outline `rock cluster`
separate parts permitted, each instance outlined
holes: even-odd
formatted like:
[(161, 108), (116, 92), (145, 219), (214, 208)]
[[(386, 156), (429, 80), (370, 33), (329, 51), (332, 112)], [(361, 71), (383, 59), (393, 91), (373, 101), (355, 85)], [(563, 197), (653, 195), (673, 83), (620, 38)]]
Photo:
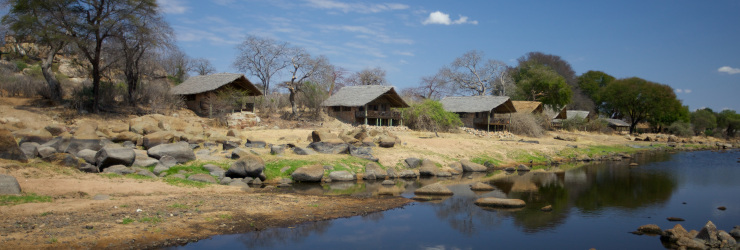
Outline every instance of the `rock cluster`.
[(693, 230), (688, 231), (678, 223), (672, 229), (662, 230), (656, 225), (646, 225), (639, 227), (635, 234), (643, 234), (660, 235), (660, 239), (666, 247), (676, 249), (738, 249), (740, 246), (737, 242), (740, 237), (740, 226), (737, 226), (729, 233), (723, 230), (718, 230), (714, 223), (708, 221), (700, 231)]

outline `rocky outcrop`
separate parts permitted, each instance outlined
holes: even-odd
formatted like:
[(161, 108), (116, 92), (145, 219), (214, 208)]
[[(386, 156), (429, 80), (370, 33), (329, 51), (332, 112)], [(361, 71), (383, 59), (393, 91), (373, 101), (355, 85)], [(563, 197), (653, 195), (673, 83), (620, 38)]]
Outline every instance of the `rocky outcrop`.
[(367, 179), (372, 180), (376, 179), (383, 180), (388, 176), (387, 171), (383, 169), (377, 164), (373, 162), (365, 164), (365, 173), (363, 177), (363, 179)]
[(22, 194), (20, 185), (15, 177), (8, 175), (0, 174), (0, 195), (18, 195)]
[(480, 164), (475, 163), (464, 159), (460, 161), (461, 164), (464, 172), (482, 172), (487, 171), (487, 168), (484, 166)]
[(249, 155), (240, 159), (233, 163), (227, 171), (225, 176), (232, 178), (246, 178), (244, 177), (258, 178), (264, 182), (265, 178), (263, 172), (265, 165), (264, 161), (260, 157), (253, 155)]
[(680, 224), (676, 224), (673, 228), (663, 231), (660, 238), (664, 245), (671, 248), (684, 249), (736, 249), (740, 248), (736, 239), (725, 231), (717, 229), (715, 225), (709, 220), (702, 229), (695, 235), (685, 230)]
[(135, 158), (135, 154), (133, 149), (127, 148), (119, 148), (105, 147), (97, 152), (95, 155), (95, 163), (101, 170), (113, 165), (117, 165), (132, 166), (134, 162)]
[(197, 159), (193, 151), (187, 142), (176, 142), (178, 143), (164, 144), (158, 145), (147, 150), (147, 154), (151, 157), (158, 159), (165, 155), (168, 155), (174, 157), (178, 163), (183, 163)]
[(28, 159), (25, 153), (24, 153), (16, 142), (12, 134), (9, 130), (0, 127), (0, 158), (19, 161), (22, 162), (27, 162)]
[(520, 208), (525, 206), (527, 204), (523, 200), (517, 199), (508, 199), (492, 197), (486, 197), (477, 199), (474, 203), (475, 204), (482, 207), (505, 208)]
[(291, 175), (294, 181), (301, 182), (320, 182), (324, 174), (325, 170), (323, 166), (318, 164), (316, 165), (306, 166), (296, 169)]

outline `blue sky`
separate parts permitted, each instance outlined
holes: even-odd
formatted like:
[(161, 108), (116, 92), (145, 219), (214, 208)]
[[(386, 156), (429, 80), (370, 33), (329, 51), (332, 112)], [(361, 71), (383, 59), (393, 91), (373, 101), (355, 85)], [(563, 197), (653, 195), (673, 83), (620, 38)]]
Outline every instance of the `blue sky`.
[(236, 56), (235, 46), (248, 34), (272, 38), (305, 48), (314, 55), (326, 55), (333, 64), (354, 72), (367, 68), (380, 67), (386, 70), (388, 82), (400, 89), (418, 86), (421, 77), (434, 74), (440, 68), (470, 50), (482, 50), (487, 57), (514, 65), (516, 59), (531, 51), (557, 55), (569, 62), (578, 75), (590, 70), (600, 70), (619, 78), (635, 76), (674, 87), (679, 99), (692, 110), (706, 106), (717, 111), (727, 108), (740, 111), (740, 28), (740, 1), (451, 1), (392, 1), (387, 2), (327, 0), (158, 0), (160, 7), (177, 36), (177, 44), (192, 58), (208, 58), (220, 72), (238, 72), (231, 66)]

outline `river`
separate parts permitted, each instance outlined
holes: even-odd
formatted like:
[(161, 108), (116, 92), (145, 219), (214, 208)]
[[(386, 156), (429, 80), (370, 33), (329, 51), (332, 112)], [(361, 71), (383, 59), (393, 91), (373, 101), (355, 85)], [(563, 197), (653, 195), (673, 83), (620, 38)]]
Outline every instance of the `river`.
[[(481, 176), (458, 177), (459, 184), (448, 186), (456, 194), (444, 200), (429, 202), (416, 202), (402, 208), (355, 217), (308, 223), (288, 228), (277, 228), (235, 235), (220, 235), (179, 247), (185, 249), (239, 248), (258, 249), (530, 249), (659, 249), (664, 248), (657, 236), (636, 235), (629, 233), (646, 224), (656, 224), (665, 230), (679, 223), (688, 230), (699, 230), (709, 220), (719, 228), (728, 232), (740, 222), (740, 151), (696, 151), (690, 152), (644, 154), (625, 161), (601, 162), (558, 172), (535, 172), (511, 175), (487, 182), (498, 189), (490, 192), (472, 192), (465, 180), (475, 180)], [(395, 193), (407, 197), (413, 197), (413, 191), (420, 186), (439, 181), (434, 178), (414, 181), (401, 181), (390, 189), (375, 183), (332, 185), (297, 186), (296, 192), (327, 192), (332, 193), (353, 192), (359, 194)], [(526, 208), (517, 210), (486, 210), (472, 204), (478, 197), (518, 198), (527, 202)], [(666, 217), (682, 217), (684, 222), (669, 222)], [(552, 212), (544, 212), (539, 209), (547, 205), (552, 205)], [(639, 166), (629, 166), (629, 162), (637, 162)], [(723, 205), (727, 210), (718, 210)]]

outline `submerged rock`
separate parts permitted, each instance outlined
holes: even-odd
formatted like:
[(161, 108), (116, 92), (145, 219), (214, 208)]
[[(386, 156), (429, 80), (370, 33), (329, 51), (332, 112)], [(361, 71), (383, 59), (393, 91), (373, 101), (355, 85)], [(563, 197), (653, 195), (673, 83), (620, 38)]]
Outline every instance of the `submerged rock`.
[(476, 191), (491, 191), (496, 189), (492, 186), (488, 184), (482, 182), (478, 182), (472, 185), (471, 186), (471, 190)]
[(492, 197), (483, 197), (485, 198), (480, 198), (475, 201), (474, 204), (484, 207), (490, 207), (511, 208), (520, 208), (525, 206), (527, 204), (523, 200), (517, 199), (508, 199)]
[(420, 188), (415, 191), (414, 194), (419, 195), (453, 195), (453, 192), (448, 188), (438, 183), (433, 183), (435, 184), (428, 185)]

